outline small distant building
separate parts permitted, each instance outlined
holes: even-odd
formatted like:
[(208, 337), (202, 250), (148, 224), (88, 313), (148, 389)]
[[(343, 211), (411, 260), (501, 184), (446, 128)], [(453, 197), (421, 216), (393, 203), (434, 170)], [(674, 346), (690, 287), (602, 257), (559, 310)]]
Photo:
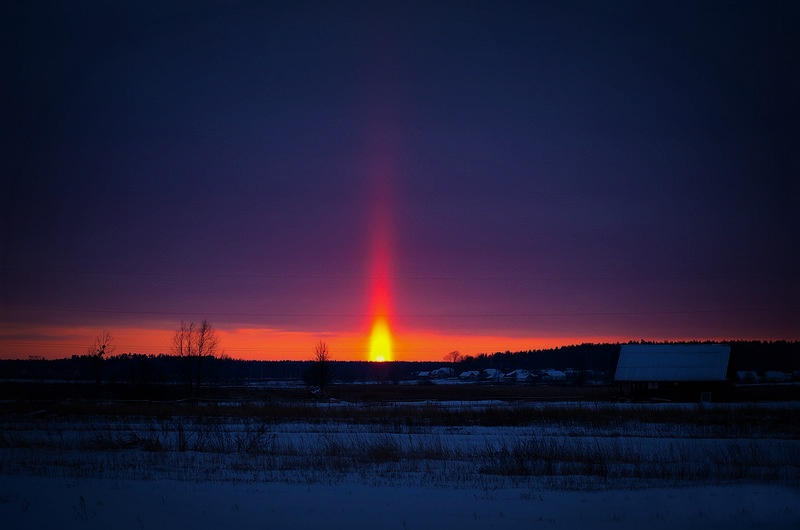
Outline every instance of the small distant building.
[(454, 369), (449, 367), (440, 367), (429, 372), (429, 377), (433, 379), (443, 379), (447, 378), (454, 377), (455, 373)]
[(621, 387), (624, 395), (634, 400), (694, 401), (728, 400), (730, 396), (730, 384), (733, 374), (729, 372), (730, 347), (722, 344), (675, 344), (657, 345), (631, 344), (622, 346), (614, 379)]
[(482, 379), (495, 382), (503, 380), (504, 375), (502, 371), (497, 369), (492, 368), (488, 368), (483, 370), (482, 375)]
[(567, 379), (566, 373), (558, 370), (548, 369), (540, 372), (541, 382), (546, 383), (565, 383)]
[(766, 383), (780, 383), (788, 381), (792, 378), (785, 373), (780, 371), (767, 371), (763, 373), (761, 380)]
[(511, 383), (525, 383), (533, 381), (536, 377), (530, 371), (523, 369), (518, 369), (504, 375), (504, 381)]
[(480, 372), (478, 371), (466, 371), (459, 374), (459, 379), (464, 380), (477, 380), (480, 376)]
[(758, 382), (758, 374), (754, 371), (736, 371), (736, 377), (737, 381), (741, 383), (748, 383), (752, 384)]

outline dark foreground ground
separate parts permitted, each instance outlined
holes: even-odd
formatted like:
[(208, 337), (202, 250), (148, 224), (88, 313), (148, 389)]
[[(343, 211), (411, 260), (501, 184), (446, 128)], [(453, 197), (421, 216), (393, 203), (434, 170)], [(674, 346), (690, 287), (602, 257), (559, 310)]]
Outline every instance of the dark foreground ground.
[[(383, 383), (366, 383), (332, 384), (321, 394), (294, 381), (263, 381), (254, 383), (230, 385), (204, 385), (196, 392), (197, 400), (206, 402), (225, 401), (238, 401), (301, 400), (363, 402), (473, 401), (482, 400), (525, 401), (611, 402), (626, 401), (626, 394), (620, 385), (585, 386), (571, 385), (545, 385), (418, 383), (401, 384)], [(188, 399), (185, 385), (178, 383), (166, 383), (142, 385), (57, 381), (35, 381), (7, 380), (0, 383), (0, 400), (9, 401), (117, 400), (130, 401), (179, 401)], [(731, 385), (724, 402), (800, 401), (800, 383), (780, 384)]]

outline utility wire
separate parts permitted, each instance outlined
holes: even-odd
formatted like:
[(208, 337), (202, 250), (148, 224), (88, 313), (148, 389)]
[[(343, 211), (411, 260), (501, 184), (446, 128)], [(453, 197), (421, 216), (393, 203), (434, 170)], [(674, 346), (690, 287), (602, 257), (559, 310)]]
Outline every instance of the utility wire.
[[(531, 318), (554, 317), (619, 316), (681, 315), (686, 314), (712, 314), (766, 312), (781, 312), (800, 311), (798, 308), (730, 308), (724, 309), (665, 310), (643, 311), (574, 312), (501, 313), (407, 313), (393, 314), (392, 318)], [(370, 318), (375, 315), (364, 313), (291, 313), (269, 312), (208, 312), (196, 310), (188, 311), (156, 311), (72, 308), (16, 307), (0, 307), (0, 311), (20, 311), (74, 313), (150, 315), (169, 316), (191, 314), (199, 314), (218, 317), (261, 317), (284, 318)]]
[(622, 275), (597, 276), (591, 275), (457, 275), (419, 274), (380, 276), (372, 276), (364, 274), (271, 274), (245, 273), (195, 272), (145, 271), (117, 271), (58, 269), (35, 269), (1, 268), (3, 273), (30, 274), (104, 275), (111, 276), (178, 277), (234, 278), (239, 279), (311, 280), (315, 279), (334, 280), (360, 280), (431, 281), (725, 281), (749, 281), (781, 279), (791, 280), (800, 278), (796, 275), (746, 276), (682, 275), (648, 275), (644, 276)]

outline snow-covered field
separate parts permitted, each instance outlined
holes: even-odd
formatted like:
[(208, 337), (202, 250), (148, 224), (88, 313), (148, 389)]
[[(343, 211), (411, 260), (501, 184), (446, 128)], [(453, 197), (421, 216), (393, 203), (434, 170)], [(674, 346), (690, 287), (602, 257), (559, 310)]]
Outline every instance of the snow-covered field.
[(213, 415), (190, 409), (190, 414), (69, 414), (46, 411), (0, 416), (0, 518), (5, 528), (97, 527), (160, 528), (171, 526), (254, 528), (430, 528), (438, 526), (468, 528), (631, 528), (644, 526), (656, 528), (800, 528), (800, 434), (797, 430), (798, 404), (748, 406), (720, 405), (715, 409), (678, 405), (647, 407), (619, 404), (588, 407), (568, 404), (443, 403), (397, 408), (339, 404), (322, 410), (316, 405), (270, 410), (272, 415), (244, 414), (216, 408)]
[(800, 496), (796, 489), (769, 485), (704, 486), (626, 490), (581, 491), (535, 490), (523, 488), (480, 489), (369, 484), (355, 479), (335, 484), (233, 483), (156, 480), (67, 479), (0, 475), (0, 519), (6, 529), (77, 528), (81, 529), (218, 528), (257, 529), (337, 529), (348, 530), (444, 528), (477, 529), (583, 528), (722, 529), (796, 529), (800, 527)]

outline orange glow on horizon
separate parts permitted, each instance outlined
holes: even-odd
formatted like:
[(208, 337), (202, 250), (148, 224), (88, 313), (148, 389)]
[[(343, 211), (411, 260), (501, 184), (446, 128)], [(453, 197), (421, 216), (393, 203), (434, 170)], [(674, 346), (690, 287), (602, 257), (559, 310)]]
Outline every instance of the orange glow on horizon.
[(370, 336), (369, 353), (369, 360), (376, 362), (384, 362), (393, 360), (392, 336), (387, 320), (383, 317), (377, 317), (374, 322)]
[[(385, 274), (377, 273), (372, 281), (372, 290), (371, 311), (372, 319), (367, 356), (370, 361), (382, 362), (394, 360), (392, 333), (388, 317), (390, 304), (389, 299), (389, 279)], [(377, 267), (382, 271), (386, 270), (385, 265)]]
[[(365, 337), (363, 330), (339, 333), (329, 332), (299, 331), (214, 324), (220, 336), (220, 352), (234, 359), (251, 360), (311, 360), (314, 344), (323, 339), (328, 345), (335, 361), (379, 360), (372, 357), (371, 342), (375, 335), (377, 352), (390, 345), (390, 356), (384, 353), (384, 360), (413, 361), (441, 361), (447, 353), (456, 350), (465, 355), (490, 354), (500, 351), (526, 351), (585, 343), (622, 343), (643, 338), (633, 335), (581, 336), (518, 336), (483, 334), (446, 334), (422, 331), (405, 330), (395, 335), (391, 334), (389, 320), (384, 318), (374, 322), (369, 336)], [(97, 334), (104, 328), (111, 333), (116, 355), (128, 353), (147, 354), (169, 353), (175, 328), (167, 324), (157, 327), (93, 327), (53, 326), (43, 327), (30, 325), (0, 326), (0, 359), (24, 359), (33, 355), (53, 359), (85, 354)], [(710, 340), (708, 336), (676, 335), (644, 337), (649, 340), (661, 341)], [(719, 340), (778, 340), (780, 337), (759, 337), (741, 336), (732, 333), (719, 336)], [(31, 339), (21, 339), (19, 335), (30, 335)]]

